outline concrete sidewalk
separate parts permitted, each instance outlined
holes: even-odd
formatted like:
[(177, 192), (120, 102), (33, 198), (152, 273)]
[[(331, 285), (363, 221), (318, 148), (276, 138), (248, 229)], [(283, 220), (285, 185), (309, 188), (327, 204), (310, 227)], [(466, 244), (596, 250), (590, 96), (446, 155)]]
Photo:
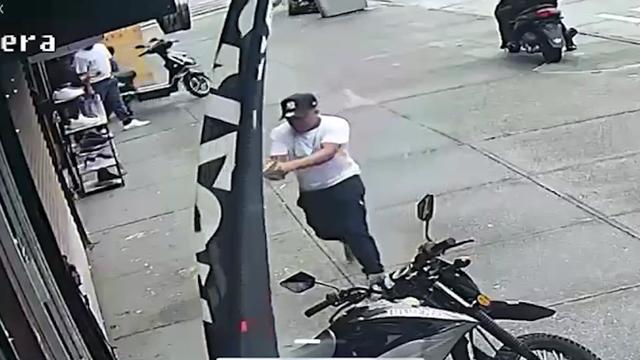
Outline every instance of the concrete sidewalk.
[(84, 198), (79, 202), (80, 210), (91, 239), (95, 244), (90, 252), (93, 276), (109, 334), (122, 359), (204, 359), (200, 298), (197, 287), (197, 270), (194, 253), (197, 245), (193, 239), (192, 210), (194, 198), (194, 180), (197, 160), (201, 114), (193, 113), (192, 98), (178, 95), (167, 101), (154, 102), (152, 106), (138, 105), (136, 109), (139, 117), (153, 121), (150, 126), (118, 134), (118, 123), (112, 126), (116, 132), (117, 148), (127, 170), (126, 187)]
[[(638, 218), (637, 161), (639, 126), (635, 120), (640, 107), (634, 94), (639, 82), (634, 67), (638, 47), (592, 37), (579, 37), (580, 53), (568, 54), (561, 64), (541, 66), (538, 56), (508, 56), (497, 50), (497, 34), (492, 17), (413, 6), (380, 6), (372, 10), (319, 21), (315, 16), (290, 18), (278, 13), (274, 18), (274, 35), (270, 42), (268, 86), (269, 127), (275, 126), (278, 100), (296, 90), (317, 92), (323, 112), (343, 114), (352, 124), (352, 151), (362, 166), (372, 230), (379, 243), (384, 261), (390, 269), (411, 259), (422, 240), (420, 225), (415, 216), (415, 203), (426, 191), (437, 194), (433, 233), (436, 237), (477, 238), (477, 245), (454, 253), (472, 256), (474, 262), (469, 270), (482, 288), (495, 298), (522, 299), (553, 306), (560, 312), (555, 318), (520, 329), (550, 332), (571, 337), (596, 351), (603, 358), (634, 359), (640, 348), (633, 339), (638, 305), (631, 301), (639, 286), (640, 225)], [(315, 266), (317, 253), (299, 252), (295, 260), (276, 260), (289, 265), (292, 272), (302, 268), (325, 280), (362, 282), (358, 267), (346, 265), (339, 245), (313, 240), (307, 228), (302, 234), (292, 229), (289, 251), (297, 246), (319, 248), (329, 257), (322, 266)], [(303, 308), (321, 300), (321, 294), (283, 294), (273, 288), (281, 347), (297, 338), (313, 336), (324, 324), (322, 319), (304, 320)], [(301, 225), (304, 216), (295, 206), (297, 191), (293, 178), (283, 183), (270, 184), (276, 197)], [(327, 269), (341, 274), (332, 279)]]

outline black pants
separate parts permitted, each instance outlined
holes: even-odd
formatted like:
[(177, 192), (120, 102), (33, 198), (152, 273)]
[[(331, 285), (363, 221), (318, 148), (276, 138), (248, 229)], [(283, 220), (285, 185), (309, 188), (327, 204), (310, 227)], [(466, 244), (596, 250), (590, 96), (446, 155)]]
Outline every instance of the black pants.
[(112, 113), (115, 113), (119, 120), (125, 125), (131, 122), (132, 118), (130, 111), (124, 103), (118, 88), (118, 82), (114, 77), (92, 84), (92, 88), (100, 95), (107, 117)]
[(298, 201), (298, 206), (303, 209), (308, 224), (315, 232), (318, 237), (324, 240), (338, 240), (344, 242), (351, 250), (362, 267), (365, 274), (376, 274), (384, 271), (377, 246), (368, 229), (366, 209), (364, 201), (365, 189), (360, 176), (353, 176), (329, 188), (316, 191), (301, 192)]

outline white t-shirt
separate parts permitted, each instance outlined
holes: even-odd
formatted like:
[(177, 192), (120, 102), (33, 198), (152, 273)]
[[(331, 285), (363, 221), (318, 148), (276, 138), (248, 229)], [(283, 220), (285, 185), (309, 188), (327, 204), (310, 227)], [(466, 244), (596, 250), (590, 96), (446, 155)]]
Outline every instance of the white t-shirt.
[(287, 155), (291, 160), (306, 157), (321, 149), (323, 143), (332, 143), (341, 145), (339, 152), (331, 160), (319, 165), (295, 171), (301, 191), (311, 191), (325, 189), (337, 184), (353, 176), (360, 174), (360, 167), (350, 156), (348, 152), (348, 146), (350, 131), (349, 123), (343, 118), (332, 116), (322, 115), (319, 126), (303, 134), (298, 133), (285, 121), (271, 131), (271, 138), (272, 142), (270, 156), (277, 156)]
[(112, 57), (109, 51), (105, 45), (101, 43), (97, 43), (89, 50), (79, 50), (74, 57), (74, 64), (76, 73), (81, 74), (89, 73), (91, 78), (89, 82), (94, 83), (110, 78), (112, 75), (112, 70), (110, 60)]

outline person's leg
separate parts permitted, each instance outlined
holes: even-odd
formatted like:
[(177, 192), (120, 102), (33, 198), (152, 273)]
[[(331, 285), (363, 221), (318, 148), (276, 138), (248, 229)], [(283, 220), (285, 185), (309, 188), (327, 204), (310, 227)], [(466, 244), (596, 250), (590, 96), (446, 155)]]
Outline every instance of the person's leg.
[(111, 98), (113, 95), (110, 93), (111, 89), (109, 85), (108, 80), (104, 80), (91, 85), (93, 90), (99, 95), (103, 105), (105, 113), (105, 116), (109, 117), (113, 113), (115, 109), (114, 110), (113, 102)]
[(327, 189), (300, 194), (297, 204), (304, 211), (306, 220), (317, 236), (324, 240), (339, 240), (345, 243), (363, 268), (363, 272), (368, 275), (379, 274), (385, 271), (380, 260), (380, 255), (374, 240), (369, 233), (366, 217), (366, 210), (364, 204), (364, 187), (359, 176), (355, 176)]
[(374, 239), (370, 234), (367, 222), (367, 213), (364, 199), (365, 193), (365, 188), (359, 176), (355, 176), (337, 185), (333, 194), (337, 200), (337, 204), (333, 211), (336, 212), (336, 221), (340, 221), (343, 234), (342, 239), (348, 246), (362, 267), (364, 273), (368, 275), (377, 274), (384, 272), (384, 268), (381, 262), (380, 254)]
[(118, 83), (116, 79), (112, 78), (111, 79), (105, 80), (107, 89), (106, 96), (103, 100), (106, 109), (107, 105), (115, 113), (117, 117), (123, 124), (123, 125), (127, 125), (131, 122), (132, 118), (121, 97), (118, 87)]
[(561, 21), (562, 30), (564, 37), (567, 51), (573, 51), (577, 49), (577, 47), (574, 42), (573, 39), (573, 35), (569, 33), (569, 32), (565, 24)]
[(499, 46), (503, 49), (507, 47), (507, 43), (511, 40), (512, 31), (512, 27), (510, 23), (511, 19), (510, 12), (511, 14), (511, 6), (505, 5), (501, 2), (495, 7), (494, 15), (498, 24), (498, 28), (501, 40), (501, 45)]
[(143, 121), (134, 118), (132, 111), (125, 104), (119, 91), (117, 79), (111, 78), (109, 81), (109, 93), (108, 91), (109, 98), (109, 102), (113, 109), (117, 117), (121, 120), (125, 130), (148, 125), (150, 122), (145, 120)]
[(313, 229), (316, 236), (323, 240), (341, 240), (339, 233), (336, 229), (333, 213), (327, 209), (331, 207), (331, 205), (326, 203), (327, 197), (324, 195), (329, 191), (325, 190), (322, 190), (314, 192), (304, 192), (300, 193), (297, 203), (298, 207), (302, 209), (305, 214), (305, 218), (308, 225)]

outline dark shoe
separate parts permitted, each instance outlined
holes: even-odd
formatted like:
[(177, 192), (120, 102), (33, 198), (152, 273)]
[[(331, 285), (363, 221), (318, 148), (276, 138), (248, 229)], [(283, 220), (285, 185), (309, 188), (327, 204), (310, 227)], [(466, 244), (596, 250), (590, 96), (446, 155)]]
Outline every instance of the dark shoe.
[(516, 53), (520, 52), (521, 47), (519, 43), (514, 41), (511, 41), (506, 44), (507, 48), (510, 53)]
[(81, 149), (81, 152), (89, 152), (94, 151), (100, 148), (106, 144), (107, 142), (108, 144), (109, 139), (99, 138), (85, 138), (81, 140), (80, 140), (79, 144)]
[(106, 169), (102, 169), (98, 171), (98, 182), (106, 182), (120, 179), (121, 178), (117, 175), (112, 173)]
[(568, 43), (566, 46), (566, 51), (569, 52), (577, 50), (577, 46), (573, 43)]

